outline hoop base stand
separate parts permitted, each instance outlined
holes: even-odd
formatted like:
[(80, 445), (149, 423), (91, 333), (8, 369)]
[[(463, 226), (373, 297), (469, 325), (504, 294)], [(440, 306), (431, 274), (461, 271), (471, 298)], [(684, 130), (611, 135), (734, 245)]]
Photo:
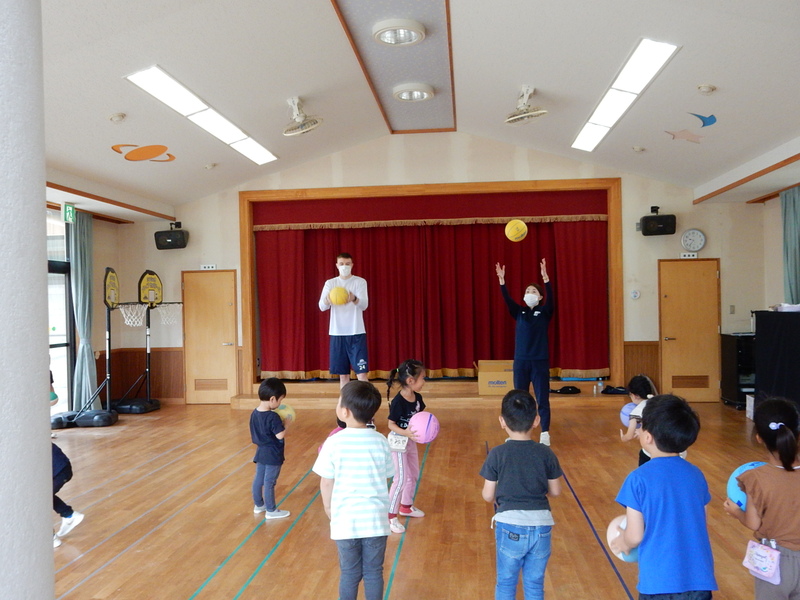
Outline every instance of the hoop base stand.
[(122, 414), (142, 414), (161, 409), (160, 400), (148, 398), (134, 398), (132, 399), (123, 399), (112, 401), (112, 406), (115, 411)]

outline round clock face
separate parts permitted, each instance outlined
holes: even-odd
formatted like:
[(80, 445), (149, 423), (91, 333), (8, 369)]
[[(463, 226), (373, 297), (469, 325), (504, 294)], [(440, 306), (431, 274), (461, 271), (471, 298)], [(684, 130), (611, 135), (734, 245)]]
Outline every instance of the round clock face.
[(682, 234), (681, 241), (682, 245), (687, 251), (696, 252), (702, 249), (706, 242), (706, 238), (702, 231), (695, 229), (689, 229)]

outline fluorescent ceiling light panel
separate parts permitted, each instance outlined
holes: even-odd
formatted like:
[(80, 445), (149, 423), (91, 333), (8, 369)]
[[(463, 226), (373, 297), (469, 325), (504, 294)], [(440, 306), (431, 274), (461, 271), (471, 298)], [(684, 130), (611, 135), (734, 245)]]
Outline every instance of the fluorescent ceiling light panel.
[(573, 143), (572, 148), (589, 152), (593, 150), (610, 130), (610, 127), (608, 127), (591, 123), (587, 123), (583, 128)]
[(632, 54), (572, 145), (573, 148), (591, 152), (634, 102), (641, 93), (675, 53), (677, 46), (647, 39), (642, 39)]
[(230, 147), (241, 153), (259, 166), (278, 159), (270, 152), (253, 139), (249, 138), (230, 144)]
[(609, 89), (606, 94), (588, 121), (594, 124), (612, 127), (636, 99), (637, 95), (632, 93), (621, 91), (614, 89)]
[(244, 132), (213, 109), (209, 109), (187, 116), (190, 120), (225, 143), (228, 144), (242, 140), (248, 137)]
[(209, 107), (193, 93), (178, 82), (156, 65), (148, 69), (129, 75), (127, 79), (162, 102), (166, 104), (185, 117)]
[(616, 89), (638, 94), (648, 85), (677, 50), (677, 46), (647, 39), (643, 39), (627, 62), (611, 87)]

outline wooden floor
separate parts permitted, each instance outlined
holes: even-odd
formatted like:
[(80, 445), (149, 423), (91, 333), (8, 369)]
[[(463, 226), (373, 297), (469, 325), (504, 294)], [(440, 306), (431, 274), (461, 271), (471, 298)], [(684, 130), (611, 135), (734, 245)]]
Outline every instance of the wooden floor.
[[(336, 551), (318, 495), (318, 477), (310, 472), (318, 447), (334, 424), (333, 401), (288, 399), (298, 412), (297, 424), (286, 434), (286, 460), (276, 491), (281, 507), (293, 512), (289, 519), (267, 522), (252, 513), (250, 488), (254, 470), (248, 427), (249, 411), (222, 406), (168, 406), (146, 415), (122, 415), (114, 427), (60, 430), (56, 441), (72, 460), (76, 477), (62, 489), (62, 497), (87, 517), (55, 551), (56, 598), (80, 600), (129, 599), (337, 599), (338, 574)], [(481, 499), (482, 481), (478, 474), (488, 448), (503, 442), (504, 436), (497, 423), (499, 399), (430, 398), (429, 409), (437, 414), (442, 427), (440, 435), (421, 455), (421, 476), (415, 504), (428, 514), (424, 519), (408, 519), (406, 534), (390, 536), (385, 560), (386, 598), (399, 600), (493, 598), (494, 546), (490, 522), (492, 508)], [(551, 500), (556, 524), (545, 587), (548, 600), (636, 598), (637, 567), (609, 557), (602, 541), (608, 521), (624, 511), (613, 500), (626, 474), (637, 466), (638, 445), (619, 443), (619, 410), (625, 398), (554, 397), (553, 402), (552, 448), (557, 453), (568, 482), (561, 497)], [(743, 413), (721, 404), (697, 404), (703, 427), (698, 441), (689, 451), (688, 459), (702, 468), (710, 485), (709, 526), (720, 590), (714, 597), (732, 600), (753, 598), (752, 581), (740, 565), (748, 537), (746, 531), (722, 511), (727, 477), (736, 466), (762, 457), (749, 439), (750, 425)], [(384, 432), (388, 410), (385, 405), (376, 422)]]

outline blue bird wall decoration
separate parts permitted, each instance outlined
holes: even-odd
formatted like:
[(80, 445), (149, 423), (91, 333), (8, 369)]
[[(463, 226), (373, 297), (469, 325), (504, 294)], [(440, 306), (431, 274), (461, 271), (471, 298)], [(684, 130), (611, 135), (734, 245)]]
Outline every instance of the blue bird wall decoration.
[(703, 116), (699, 114), (693, 113), (688, 113), (700, 119), (702, 123), (702, 127), (710, 126), (716, 123), (718, 121), (714, 115), (707, 116)]

